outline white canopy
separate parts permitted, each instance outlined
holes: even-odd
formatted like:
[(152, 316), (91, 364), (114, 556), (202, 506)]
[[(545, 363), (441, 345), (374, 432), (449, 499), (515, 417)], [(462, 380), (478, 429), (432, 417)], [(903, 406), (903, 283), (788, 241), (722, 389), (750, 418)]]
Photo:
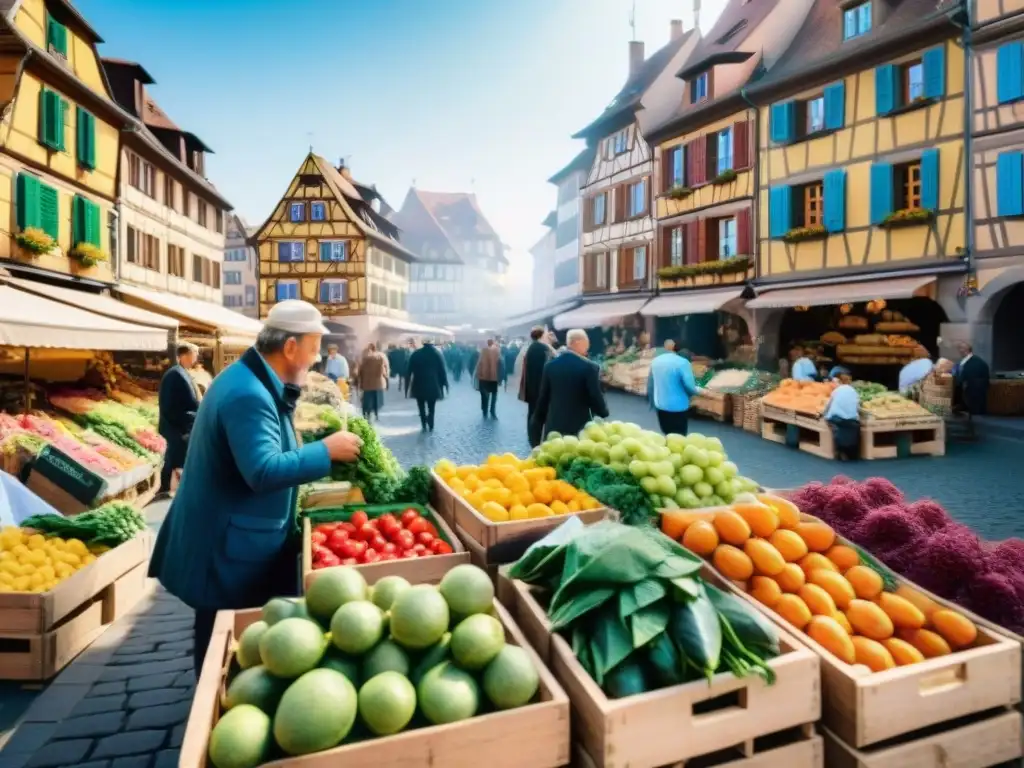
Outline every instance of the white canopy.
[(454, 334), (450, 331), (445, 329), (392, 318), (380, 318), (376, 326), (388, 328), (398, 331), (413, 334), (452, 337)]
[(503, 329), (514, 328), (522, 326), (531, 325), (548, 317), (553, 317), (566, 312), (576, 307), (579, 303), (579, 299), (572, 299), (544, 308), (534, 309), (528, 312), (504, 319), (500, 324)]
[(215, 303), (204, 301), (169, 293), (162, 293), (127, 285), (117, 285), (116, 290), (125, 296), (141, 301), (162, 312), (181, 318), (186, 322), (190, 320), (205, 326), (235, 335), (255, 337), (263, 327), (262, 323)]
[(711, 313), (719, 310), (724, 306), (742, 295), (742, 288), (734, 289), (707, 291), (698, 291), (663, 294), (654, 299), (642, 309), (641, 314), (645, 316), (666, 317)]
[(119, 351), (165, 351), (168, 346), (167, 331), (163, 329), (127, 323), (73, 306), (56, 302), (30, 292), (21, 291), (9, 285), (0, 285), (0, 344), (19, 347)]
[(573, 328), (589, 328), (602, 325), (608, 322), (617, 320), (628, 315), (639, 313), (649, 299), (645, 297), (633, 297), (621, 299), (587, 303), (571, 311), (560, 314), (554, 318), (554, 327), (558, 330), (567, 330)]
[(774, 289), (765, 288), (764, 293), (746, 304), (748, 309), (788, 308), (803, 306), (826, 306), (840, 304), (866, 302), (878, 299), (907, 299), (918, 295), (936, 281), (934, 275), (888, 278), (860, 281), (839, 282)]
[(106, 295), (69, 288), (45, 284), (34, 281), (10, 277), (3, 280), (19, 289), (92, 312), (119, 320), (171, 330), (177, 330), (179, 324), (175, 319), (130, 305)]

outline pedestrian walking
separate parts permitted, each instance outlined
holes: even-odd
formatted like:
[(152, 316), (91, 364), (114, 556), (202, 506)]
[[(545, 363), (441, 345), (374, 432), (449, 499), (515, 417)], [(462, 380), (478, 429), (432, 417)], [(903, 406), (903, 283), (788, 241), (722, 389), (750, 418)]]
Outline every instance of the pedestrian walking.
[(688, 421), (691, 397), (704, 392), (697, 386), (690, 361), (685, 357), (675, 353), (676, 348), (675, 341), (667, 340), (664, 346), (665, 351), (655, 357), (651, 365), (649, 380), (649, 397), (657, 415), (659, 426), (663, 434), (675, 434), (686, 435), (688, 431)]
[(148, 575), (157, 578), (167, 591), (195, 610), (193, 658), (197, 678), (209, 644), (217, 611), (262, 605), (273, 596), (299, 594), (293, 531), (298, 487), (329, 475), (332, 462), (353, 462), (359, 457), (361, 440), (348, 432), (339, 432), (300, 448), (291, 419), (306, 376), (317, 354), (326, 329), (316, 307), (301, 301), (287, 300), (273, 306), (254, 345), (217, 377), (199, 406), (180, 485), (156, 540)]
[(158, 492), (161, 496), (171, 492), (171, 479), (175, 472), (184, 467), (189, 439), (200, 404), (200, 395), (196, 384), (189, 372), (196, 364), (199, 355), (197, 346), (189, 343), (182, 343), (176, 348), (177, 362), (165, 372), (160, 382), (158, 405), (159, 410), (158, 431), (167, 443)]
[(965, 411), (972, 416), (985, 414), (987, 410), (987, 396), (990, 379), (990, 368), (986, 362), (973, 354), (973, 346), (966, 342), (960, 342), (957, 346), (961, 356), (953, 371), (955, 381), (954, 398), (954, 405)]
[(458, 345), (453, 345), (450, 349), (450, 364), (453, 378), (456, 383), (460, 383), (465, 366), (465, 354), (463, 349)]
[(449, 388), (445, 363), (442, 354), (428, 339), (419, 349), (412, 353), (408, 363), (408, 383), (412, 397), (416, 399), (422, 430), (433, 432), (436, 402), (443, 398), (445, 390)]
[(519, 399), (527, 404), (527, 428), (528, 438), (531, 448), (539, 445), (541, 441), (541, 433), (540, 429), (533, 419), (540, 391), (544, 368), (548, 362), (554, 356), (554, 352), (544, 339), (545, 335), (543, 327), (536, 327), (531, 332), (531, 342), (526, 348), (520, 368)]
[(848, 368), (836, 367), (831, 371), (832, 377), (839, 382), (839, 386), (832, 392), (824, 410), (824, 420), (828, 423), (833, 434), (835, 449), (840, 460), (850, 460), (858, 458), (860, 443), (859, 396), (851, 384), (852, 376)]
[(564, 435), (575, 435), (594, 417), (608, 417), (609, 411), (600, 385), (598, 365), (587, 358), (589, 339), (585, 330), (573, 329), (568, 332), (566, 348), (544, 366), (539, 393), (532, 420), (536, 424), (535, 428), (542, 436), (554, 431)]
[(324, 373), (332, 381), (336, 383), (340, 381), (347, 381), (350, 375), (348, 361), (340, 354), (337, 345), (328, 345), (328, 357), (324, 363)]
[(398, 361), (400, 366), (399, 377), (400, 390), (405, 393), (408, 398), (408, 376), (409, 378), (408, 366), (411, 356), (416, 350), (416, 343), (414, 339), (409, 339), (407, 346), (399, 349)]
[(496, 402), (499, 382), (502, 378), (503, 365), (500, 350), (494, 339), (489, 339), (486, 347), (480, 354), (475, 371), (481, 398), (481, 406), (484, 419), (490, 414), (491, 418), (496, 418)]
[(389, 368), (387, 358), (378, 351), (375, 343), (369, 343), (358, 368), (357, 376), (361, 393), (362, 410), (364, 418), (368, 420), (373, 416), (379, 421), (379, 412), (383, 404), (383, 394), (388, 385)]

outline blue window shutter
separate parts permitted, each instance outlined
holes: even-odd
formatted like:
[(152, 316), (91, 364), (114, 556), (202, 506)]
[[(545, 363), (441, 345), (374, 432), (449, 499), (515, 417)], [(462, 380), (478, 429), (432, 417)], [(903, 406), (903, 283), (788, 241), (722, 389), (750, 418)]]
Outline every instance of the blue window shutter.
[(881, 115), (887, 115), (895, 109), (897, 93), (897, 73), (894, 65), (886, 64), (876, 68), (875, 73), (876, 101), (876, 114)]
[(894, 210), (893, 170), (891, 164), (879, 163), (871, 166), (871, 181), (870, 202), (871, 224), (880, 225)]
[(939, 206), (939, 149), (929, 149), (923, 151), (921, 157), (921, 207), (928, 210), (937, 210)]
[(771, 108), (770, 125), (770, 136), (772, 141), (776, 143), (786, 143), (793, 140), (794, 130), (795, 102), (786, 102), (773, 104)]
[(331, 242), (319, 242), (319, 260), (323, 262), (331, 261)]
[(841, 232), (845, 229), (846, 185), (846, 170), (839, 169), (826, 173), (823, 179), (823, 191), (824, 203), (823, 220), (825, 229), (831, 233)]
[(788, 186), (770, 187), (769, 194), (769, 225), (771, 238), (780, 238), (787, 234), (792, 227), (792, 189)]
[(320, 303), (329, 303), (330, 299), (330, 284), (326, 281), (321, 281), (320, 286)]
[(924, 51), (922, 58), (923, 72), (923, 91), (925, 98), (934, 99), (944, 96), (946, 91), (946, 53), (944, 44)]
[(1001, 217), (1024, 215), (1024, 152), (1017, 151), (1000, 153), (997, 159), (996, 177), (997, 183), (997, 215)]
[(845, 83), (841, 81), (830, 85), (824, 89), (824, 97), (825, 129), (830, 130), (839, 130), (845, 125)]
[(997, 99), (999, 103), (1009, 103), (1024, 98), (1024, 42), (1012, 42), (1001, 46), (997, 52)]

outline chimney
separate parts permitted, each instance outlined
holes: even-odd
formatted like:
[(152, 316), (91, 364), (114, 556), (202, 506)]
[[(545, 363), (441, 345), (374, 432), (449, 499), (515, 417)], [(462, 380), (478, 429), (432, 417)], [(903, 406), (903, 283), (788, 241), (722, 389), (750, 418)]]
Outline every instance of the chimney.
[(701, 0), (693, 0), (694, 29), (699, 31), (700, 27), (700, 16)]
[(673, 41), (680, 39), (683, 35), (683, 21), (678, 19), (673, 19), (670, 23), (670, 40)]
[(340, 175), (347, 180), (351, 180), (352, 176), (350, 171), (346, 164), (345, 159), (341, 158), (338, 165), (337, 169)]
[(644, 43), (641, 41), (629, 41), (629, 73), (630, 77), (634, 76), (640, 69), (644, 61)]

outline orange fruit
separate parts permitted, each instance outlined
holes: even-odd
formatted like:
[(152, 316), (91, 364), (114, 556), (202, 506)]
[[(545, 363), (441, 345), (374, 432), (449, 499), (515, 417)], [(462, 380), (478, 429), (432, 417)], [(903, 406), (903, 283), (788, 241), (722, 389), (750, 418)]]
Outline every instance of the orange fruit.
[(924, 655), (915, 647), (908, 642), (897, 637), (892, 637), (881, 641), (883, 645), (890, 653), (897, 665), (901, 666), (910, 664), (923, 662), (925, 659)]
[(798, 629), (803, 629), (812, 618), (812, 613), (806, 604), (799, 596), (791, 594), (783, 594), (775, 604), (774, 609), (783, 619)]
[(898, 637), (907, 642), (920, 652), (926, 658), (934, 658), (951, 654), (952, 649), (943, 637), (935, 632), (925, 629), (910, 630), (910, 629), (899, 630)]
[[(809, 582), (819, 586), (829, 593), (838, 608), (845, 611), (849, 605), (856, 597), (851, 585), (842, 575), (834, 571), (822, 569), (810, 570), (807, 576)], [(851, 619), (851, 623), (857, 624)]]
[(797, 506), (787, 499), (771, 494), (761, 494), (756, 497), (759, 501), (772, 507), (776, 514), (779, 520), (779, 527), (786, 529), (793, 529), (800, 523), (800, 512)]
[(787, 562), (796, 562), (805, 556), (808, 551), (806, 543), (803, 540), (795, 531), (780, 529), (771, 534), (769, 541), (780, 553)]
[(856, 651), (851, 637), (837, 621), (830, 616), (817, 615), (811, 618), (806, 628), (806, 632), (810, 637), (840, 660), (848, 664), (854, 664), (856, 660)]
[(721, 544), (715, 549), (712, 560), (714, 567), (727, 578), (734, 581), (745, 581), (753, 575), (754, 567), (750, 558), (741, 550), (734, 546), (727, 544)]
[(750, 538), (744, 545), (744, 551), (752, 561), (757, 572), (767, 576), (775, 576), (782, 572), (786, 564), (781, 554), (767, 540)]
[(779, 522), (778, 517), (770, 506), (758, 503), (737, 503), (731, 508), (746, 521), (754, 536), (766, 539), (778, 528)]
[(832, 547), (835, 541), (836, 535), (833, 529), (824, 523), (818, 522), (808, 522), (798, 524), (795, 529), (797, 533), (804, 541), (811, 552), (826, 552)]
[(803, 586), (806, 580), (805, 574), (798, 564), (794, 563), (787, 563), (784, 568), (775, 578), (782, 591), (788, 593), (797, 593), (801, 586)]
[(831, 571), (838, 574), (838, 569), (836, 565), (821, 553), (811, 552), (806, 555), (798, 561), (801, 568), (809, 575), (812, 571), (819, 570)]
[(934, 630), (954, 648), (963, 648), (971, 646), (977, 638), (977, 627), (968, 619), (955, 611), (947, 609), (940, 609), (931, 614), (930, 620)]
[(873, 600), (881, 594), (884, 587), (884, 583), (880, 575), (872, 569), (862, 565), (856, 565), (844, 571), (844, 576), (851, 584), (857, 597), (866, 600)]
[(894, 668), (896, 663), (891, 654), (883, 644), (867, 637), (855, 636), (851, 638), (854, 647), (856, 663), (865, 665), (875, 672), (879, 672)]
[(682, 545), (696, 554), (703, 556), (710, 556), (715, 550), (719, 544), (719, 536), (712, 524), (704, 520), (698, 520), (688, 527), (682, 537)]
[(831, 616), (837, 611), (834, 599), (820, 586), (813, 584), (805, 584), (799, 590), (797, 594), (809, 608), (812, 614), (818, 615)]
[(882, 592), (878, 597), (877, 603), (881, 610), (888, 615), (895, 627), (903, 629), (919, 629), (925, 627), (926, 617), (913, 603), (895, 594)]
[(751, 536), (751, 528), (742, 517), (731, 510), (724, 510), (716, 513), (713, 522), (714, 527), (722, 541), (735, 546), (742, 546)]
[(865, 600), (855, 599), (850, 601), (845, 611), (848, 619), (856, 632), (869, 638), (880, 641), (891, 637), (894, 632), (894, 625), (889, 616), (877, 605)]
[(750, 581), (750, 585), (749, 594), (759, 602), (769, 607), (774, 607), (778, 601), (782, 596), (782, 592), (777, 582), (771, 578), (766, 576), (756, 575)]
[(837, 566), (840, 571), (844, 573), (849, 569), (859, 565), (860, 561), (860, 557), (856, 550), (851, 547), (840, 544), (835, 544), (824, 554)]
[(832, 616), (844, 629), (850, 636), (854, 635), (854, 630), (848, 619), (844, 613), (838, 610), (837, 609)]

